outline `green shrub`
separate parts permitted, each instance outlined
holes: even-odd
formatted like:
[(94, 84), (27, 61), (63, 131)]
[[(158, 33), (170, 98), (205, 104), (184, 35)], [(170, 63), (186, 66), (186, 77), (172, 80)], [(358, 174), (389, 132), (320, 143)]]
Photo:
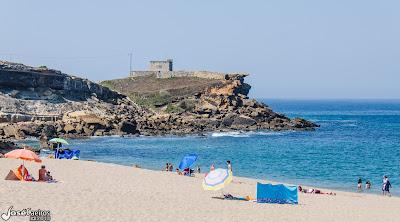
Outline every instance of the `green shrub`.
[(166, 109), (166, 112), (169, 113), (180, 113), (184, 111), (185, 110), (180, 107), (172, 104), (169, 104)]
[(184, 110), (187, 111), (192, 111), (195, 107), (195, 100), (191, 100), (187, 99), (182, 101), (181, 101), (178, 106)]

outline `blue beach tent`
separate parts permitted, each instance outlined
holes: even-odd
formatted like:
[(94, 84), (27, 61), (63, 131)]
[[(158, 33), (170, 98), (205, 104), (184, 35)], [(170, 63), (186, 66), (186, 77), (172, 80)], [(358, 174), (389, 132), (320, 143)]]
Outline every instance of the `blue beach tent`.
[(185, 168), (190, 168), (196, 161), (198, 157), (198, 155), (196, 154), (189, 154), (185, 156), (184, 156), (179, 165), (179, 169), (182, 170), (187, 169)]
[(298, 196), (297, 187), (295, 186), (286, 186), (282, 184), (275, 185), (269, 184), (267, 184), (257, 183), (257, 203), (267, 203), (288, 204), (298, 204)]

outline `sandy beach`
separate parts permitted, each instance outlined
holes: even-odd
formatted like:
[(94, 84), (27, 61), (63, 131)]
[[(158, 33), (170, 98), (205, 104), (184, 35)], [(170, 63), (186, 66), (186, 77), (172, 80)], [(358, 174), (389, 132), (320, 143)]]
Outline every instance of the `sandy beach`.
[[(335, 191), (337, 196), (309, 194), (299, 194), (299, 205), (258, 204), (254, 202), (216, 199), (211, 197), (219, 196), (221, 192), (204, 191), (201, 186), (202, 176), (194, 177), (180, 176), (174, 173), (148, 170), (126, 166), (86, 161), (58, 160), (46, 159), (42, 161), (58, 181), (58, 183), (26, 182), (0, 180), (0, 213), (5, 213), (11, 205), (15, 209), (22, 209), (26, 208), (47, 210), (51, 212), (52, 221), (325, 221), (399, 221), (400, 215), (400, 197), (384, 197), (376, 195)], [(234, 177), (233, 183), (223, 190), (237, 196), (256, 196), (256, 183), (265, 181)], [(20, 160), (0, 159), (0, 175), (4, 178), (10, 169), (15, 169), (21, 162)], [(41, 164), (27, 162), (27, 167), (35, 178)], [(17, 217), (13, 217), (8, 221), (29, 221), (28, 217)]]

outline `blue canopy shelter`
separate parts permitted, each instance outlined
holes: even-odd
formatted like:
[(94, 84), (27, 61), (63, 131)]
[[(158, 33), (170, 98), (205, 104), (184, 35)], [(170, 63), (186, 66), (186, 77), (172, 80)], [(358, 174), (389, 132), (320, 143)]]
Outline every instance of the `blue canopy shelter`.
[(198, 155), (196, 154), (189, 154), (185, 156), (184, 156), (179, 165), (179, 169), (182, 170), (187, 169), (185, 168), (190, 168), (196, 161), (198, 157)]
[(282, 184), (275, 185), (269, 184), (265, 184), (257, 183), (257, 203), (267, 203), (288, 204), (298, 204), (298, 196), (297, 187), (295, 186), (286, 186)]

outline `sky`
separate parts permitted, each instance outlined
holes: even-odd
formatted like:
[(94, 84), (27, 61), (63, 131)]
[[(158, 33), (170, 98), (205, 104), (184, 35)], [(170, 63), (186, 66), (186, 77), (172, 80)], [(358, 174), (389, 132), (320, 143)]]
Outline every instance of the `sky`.
[(65, 1), (43, 0), (3, 0), (0, 6), (0, 59), (38, 66), (42, 65), (96, 81), (127, 77), (129, 72), (129, 53), (133, 53), (133, 70), (147, 70), (149, 60), (174, 59), (174, 70), (204, 70), (226, 72), (246, 72), (251, 75), (245, 79), (252, 86), (250, 97), (261, 98), (305, 99), (355, 99), (359, 98), (382, 99), (400, 99), (400, 1), (394, 0), (307, 0), (259, 0), (240, 1), (230, 0), (204, 0), (200, 1), (182, 0), (112, 0), (71, 0)]

